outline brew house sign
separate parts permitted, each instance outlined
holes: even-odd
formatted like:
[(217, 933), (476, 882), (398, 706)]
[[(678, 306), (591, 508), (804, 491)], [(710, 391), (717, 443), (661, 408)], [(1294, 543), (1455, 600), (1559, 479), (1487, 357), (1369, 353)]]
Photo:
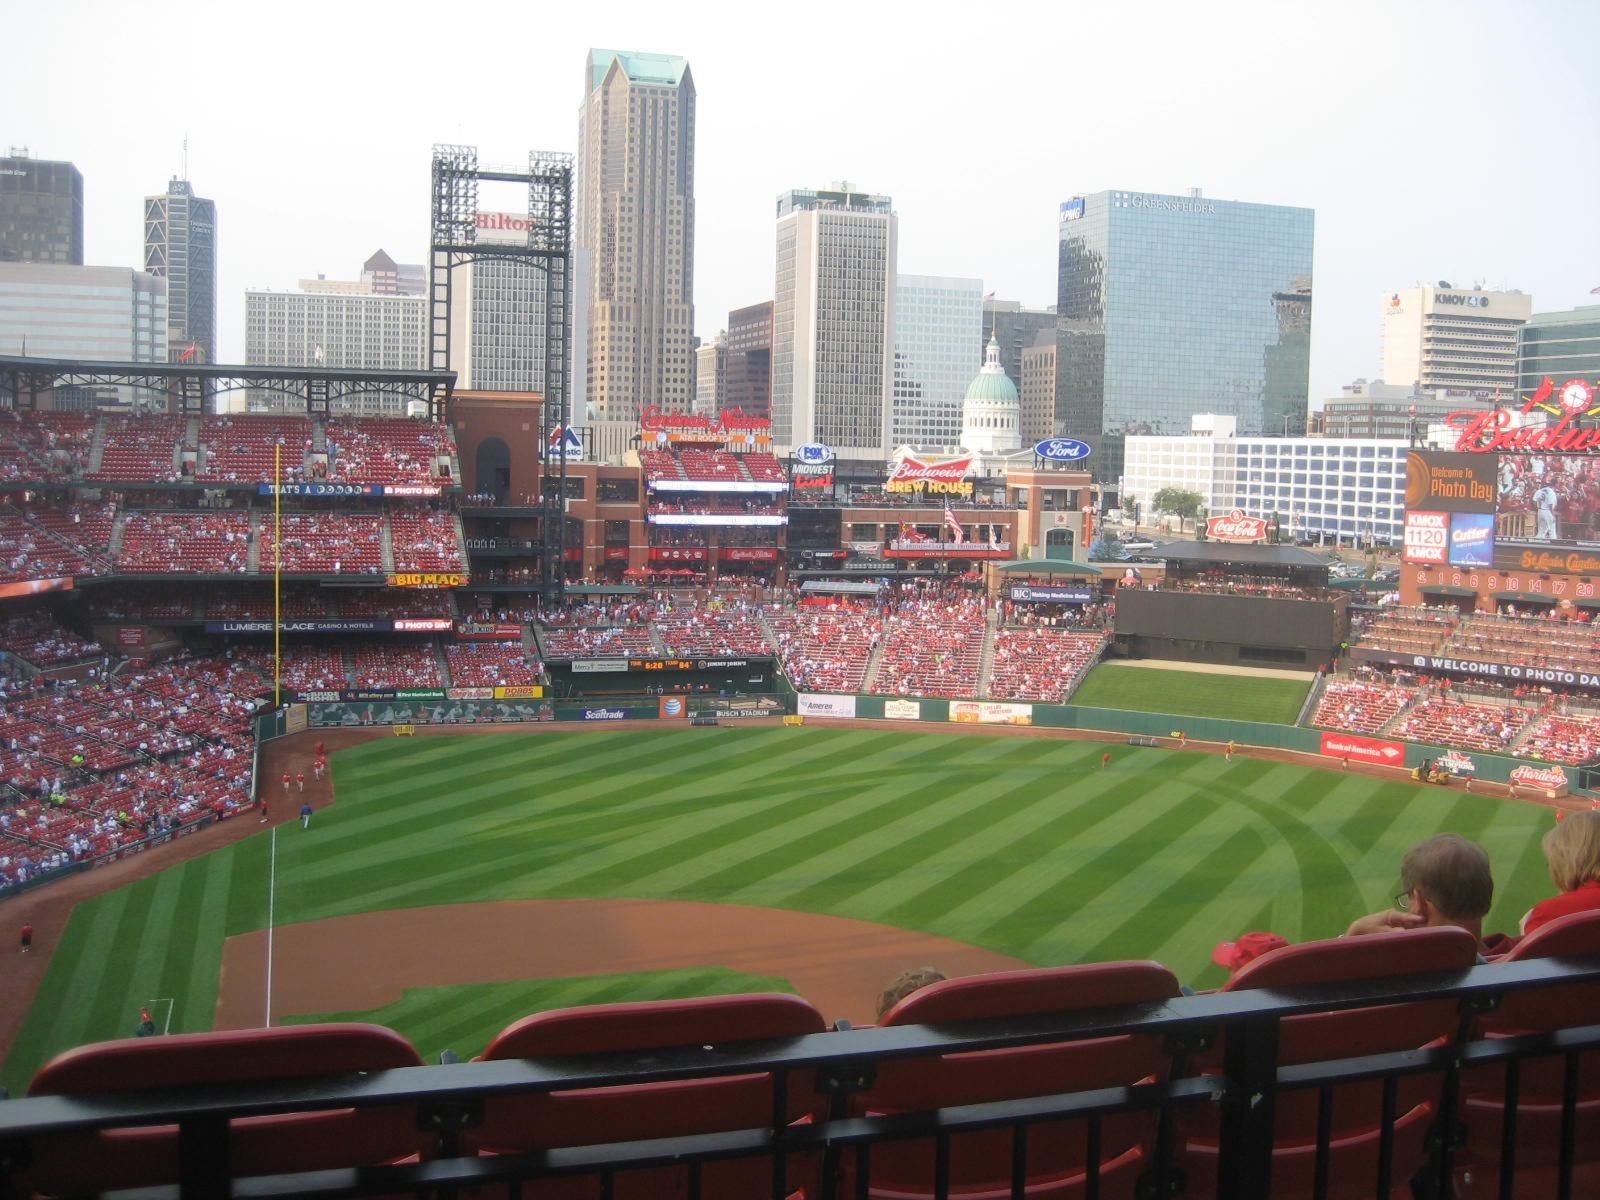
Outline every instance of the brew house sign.
[(1235, 508), (1229, 513), (1208, 518), (1206, 525), (1208, 539), (1222, 542), (1237, 543), (1253, 543), (1266, 541), (1268, 522), (1263, 518), (1246, 515), (1242, 510)]

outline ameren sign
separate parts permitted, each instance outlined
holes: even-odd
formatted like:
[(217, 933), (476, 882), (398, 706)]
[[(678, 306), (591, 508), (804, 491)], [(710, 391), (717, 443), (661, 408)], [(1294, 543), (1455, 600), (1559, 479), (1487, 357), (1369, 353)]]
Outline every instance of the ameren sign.
[(966, 477), (972, 468), (972, 456), (940, 461), (927, 461), (908, 455), (895, 465), (885, 484), (885, 492), (904, 494), (926, 494), (956, 496), (972, 496), (974, 489), (973, 482)]

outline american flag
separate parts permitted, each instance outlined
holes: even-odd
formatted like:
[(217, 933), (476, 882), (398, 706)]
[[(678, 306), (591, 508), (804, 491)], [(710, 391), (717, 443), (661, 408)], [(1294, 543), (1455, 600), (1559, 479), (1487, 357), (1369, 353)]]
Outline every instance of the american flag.
[(966, 539), (963, 528), (947, 500), (944, 511), (944, 520), (947, 527), (951, 530), (955, 543), (964, 543)]

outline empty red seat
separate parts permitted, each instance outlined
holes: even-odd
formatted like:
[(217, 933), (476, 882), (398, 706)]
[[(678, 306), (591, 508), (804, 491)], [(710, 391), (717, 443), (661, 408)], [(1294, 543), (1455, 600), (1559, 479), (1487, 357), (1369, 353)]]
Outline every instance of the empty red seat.
[[(333, 1075), (423, 1065), (415, 1049), (400, 1035), (376, 1025), (346, 1023), (151, 1037), (92, 1044), (64, 1052), (42, 1067), (29, 1086), (28, 1095), (103, 1096), (113, 1092)], [(363, 1109), (347, 1109), (236, 1119), (230, 1123), (230, 1164), (234, 1176), (383, 1164), (411, 1159), (427, 1148), (412, 1106)], [(179, 1178), (178, 1128), (167, 1125), (47, 1136), (33, 1142), (34, 1161), (23, 1176), (24, 1187), (48, 1195), (73, 1195), (110, 1189), (175, 1184)]]
[[(1126, 1085), (1165, 1075), (1169, 1064), (1158, 1037), (1126, 1035), (965, 1053), (924, 1056), (879, 1063), (875, 1084), (851, 1099), (852, 1115), (874, 1116)], [(947, 980), (911, 993), (883, 1017), (883, 1027), (1055, 1013), (1160, 1000), (1178, 996), (1179, 984), (1167, 969), (1153, 962), (1121, 962), (1006, 972)], [(1025, 1196), (1035, 1200), (1085, 1196), (1090, 1179), (1085, 1122), (1057, 1121), (1034, 1125), (1028, 1130)], [(949, 1196), (958, 1200), (997, 1200), (1011, 1195), (1013, 1134), (1002, 1129), (952, 1135), (949, 1154)], [(1097, 1193), (1105, 1200), (1135, 1196), (1140, 1176), (1149, 1169), (1155, 1131), (1153, 1116), (1135, 1112), (1103, 1119)], [(871, 1149), (866, 1194), (879, 1200), (931, 1200), (936, 1194), (936, 1144), (934, 1139), (882, 1142)], [(846, 1151), (840, 1195), (860, 1196), (857, 1162)]]
[[(770, 1073), (754, 1073), (486, 1099), (482, 1124), (468, 1132), (468, 1145), (480, 1153), (507, 1153), (771, 1127), (774, 1081)], [(602, 1005), (538, 1013), (511, 1025), (495, 1038), (483, 1055), (485, 1060), (612, 1053), (801, 1036), (825, 1031), (822, 1014), (798, 996), (774, 993)], [(701, 1179), (703, 1200), (771, 1195), (771, 1165), (766, 1158), (708, 1163)], [(617, 1200), (661, 1200), (687, 1194), (688, 1170), (683, 1166), (618, 1172), (610, 1196)], [(810, 1071), (795, 1071), (787, 1080), (786, 1113), (792, 1123), (817, 1116), (821, 1102)], [(599, 1173), (540, 1181), (537, 1196), (590, 1200), (603, 1194)], [(808, 1190), (813, 1157), (796, 1155), (787, 1160), (790, 1190)]]

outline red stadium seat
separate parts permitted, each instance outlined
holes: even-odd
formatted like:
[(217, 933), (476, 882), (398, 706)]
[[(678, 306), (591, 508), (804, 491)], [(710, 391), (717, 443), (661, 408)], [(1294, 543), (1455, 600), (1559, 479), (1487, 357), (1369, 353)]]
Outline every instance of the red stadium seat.
[[(1557, 1167), (1560, 1139), (1564, 1065), (1560, 1057), (1525, 1062), (1519, 1071), (1515, 1147), (1516, 1197), (1537, 1200), (1557, 1196)], [(1463, 1081), (1462, 1117), (1468, 1138), (1457, 1159), (1457, 1183), (1460, 1200), (1499, 1195), (1506, 1076), (1502, 1068), (1470, 1072)], [(1498, 1008), (1480, 1019), (1478, 1034), (1491, 1038), (1550, 1031), (1600, 1022), (1600, 984), (1590, 983), (1507, 993)], [(1600, 1054), (1588, 1053), (1580, 1059), (1573, 1196), (1600, 1196)], [(1500, 961), (1600, 955), (1600, 911), (1561, 916), (1526, 937)]]
[[(768, 1074), (745, 1074), (489, 1099), (482, 1124), (469, 1132), (467, 1144), (480, 1153), (507, 1153), (765, 1127), (773, 1114), (773, 1082)], [(602, 1054), (824, 1033), (825, 1019), (807, 1001), (792, 995), (774, 993), (603, 1005), (538, 1013), (513, 1024), (495, 1038), (482, 1057), (487, 1060), (558, 1055)], [(707, 1164), (701, 1178), (703, 1200), (770, 1195), (770, 1164), (763, 1159)], [(658, 1200), (687, 1193), (687, 1168), (673, 1167), (619, 1173), (614, 1182), (613, 1200)], [(788, 1082), (787, 1111), (791, 1122), (818, 1116), (820, 1103), (810, 1072), (793, 1072)], [(536, 1189), (537, 1196), (589, 1200), (603, 1194), (599, 1174), (544, 1181)], [(797, 1156), (789, 1160), (790, 1188), (808, 1190), (811, 1157)]]
[[(415, 1049), (401, 1036), (380, 1026), (348, 1023), (128, 1039), (83, 1046), (61, 1054), (42, 1067), (29, 1086), (28, 1095), (92, 1095), (190, 1085), (312, 1077), (423, 1065)], [(427, 1148), (412, 1107), (300, 1113), (234, 1120), (231, 1124), (230, 1164), (234, 1176), (383, 1164), (411, 1159)], [(74, 1195), (117, 1188), (171, 1185), (179, 1180), (178, 1132), (174, 1125), (50, 1136), (34, 1143), (35, 1160), (22, 1179), (25, 1187), (46, 1195)]]
[[(880, 1063), (875, 1085), (852, 1099), (852, 1115), (869, 1116), (1053, 1094), (1057, 1092), (1129, 1085), (1164, 1074), (1169, 1064), (1156, 1037), (1118, 1036), (1067, 1043), (1051, 1043), (975, 1053), (930, 1056)], [(1053, 1013), (1166, 999), (1179, 994), (1178, 982), (1167, 969), (1153, 962), (1122, 962), (1007, 972), (953, 979), (930, 985), (901, 1000), (882, 1020), (883, 1027)], [(1084, 1123), (1056, 1122), (1029, 1129), (1025, 1195), (1031, 1199), (1083, 1197), (1089, 1184)], [(1004, 1129), (954, 1135), (949, 1150), (949, 1196), (958, 1200), (994, 1200), (1011, 1195), (1012, 1134)], [(936, 1194), (936, 1147), (933, 1139), (882, 1143), (871, 1149), (867, 1195), (882, 1200), (931, 1200)], [(1149, 1167), (1155, 1131), (1153, 1116), (1129, 1114), (1103, 1120), (1098, 1194), (1105, 1199), (1134, 1196), (1139, 1178)], [(847, 1152), (840, 1195), (858, 1196), (857, 1164)]]
[[(1229, 980), (1223, 991), (1363, 980), (1472, 967), (1477, 959), (1477, 942), (1467, 931), (1454, 928), (1437, 928), (1313, 942), (1282, 948), (1252, 962)], [(1458, 1017), (1455, 1001), (1445, 1000), (1389, 1005), (1285, 1018), (1280, 1027), (1279, 1066), (1419, 1048), (1448, 1041), (1456, 1034)], [(1367, 1198), (1376, 1194), (1382, 1136), (1380, 1083), (1341, 1085), (1333, 1091), (1327, 1196), (1332, 1200)], [(1277, 1093), (1272, 1193), (1276, 1200), (1314, 1196), (1318, 1094), (1310, 1089)], [(1427, 1160), (1426, 1137), (1439, 1108), (1441, 1077), (1409, 1076), (1398, 1087), (1389, 1184), (1398, 1195)], [(1217, 1111), (1186, 1112), (1182, 1155), (1187, 1176), (1186, 1197), (1216, 1196)], [(1225, 1049), (1220, 1043), (1194, 1064), (1201, 1072), (1220, 1070)]]

